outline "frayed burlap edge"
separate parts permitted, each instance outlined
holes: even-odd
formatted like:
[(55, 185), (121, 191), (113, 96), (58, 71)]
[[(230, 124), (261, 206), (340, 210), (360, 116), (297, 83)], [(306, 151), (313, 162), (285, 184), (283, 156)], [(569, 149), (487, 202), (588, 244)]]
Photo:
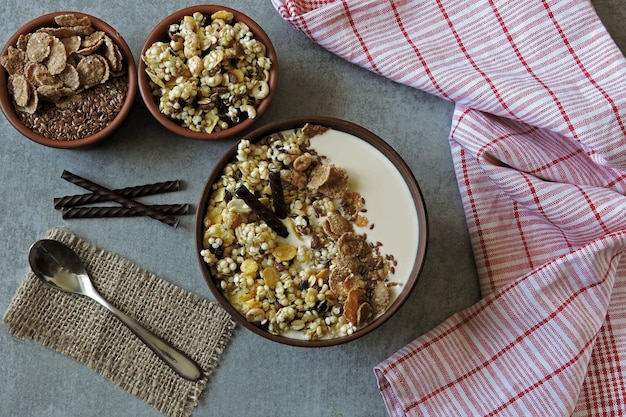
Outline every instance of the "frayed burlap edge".
[(44, 285), (29, 269), (3, 317), (10, 333), (18, 338), (28, 337), (48, 348), (78, 360), (116, 384), (129, 393), (141, 399), (167, 416), (176, 417), (191, 416), (232, 335), (235, 323), (225, 310), (218, 305), (172, 284), (139, 267), (121, 256), (98, 248), (65, 229), (55, 228), (46, 233), (46, 238), (58, 240), (73, 248), (81, 257), (96, 287), (103, 297), (159, 336), (187, 354), (201, 366), (203, 374), (199, 381), (192, 382), (180, 377), (165, 364), (130, 331), (106, 310), (88, 298), (64, 292)]

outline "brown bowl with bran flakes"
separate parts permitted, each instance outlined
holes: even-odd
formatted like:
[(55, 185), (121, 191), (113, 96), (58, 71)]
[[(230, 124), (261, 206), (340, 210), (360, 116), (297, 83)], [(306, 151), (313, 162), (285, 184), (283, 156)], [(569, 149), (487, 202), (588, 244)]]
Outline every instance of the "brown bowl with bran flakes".
[(121, 35), (107, 23), (93, 16), (81, 12), (67, 11), (43, 15), (22, 26), (7, 42), (0, 55), (0, 106), (7, 119), (20, 133), (36, 143), (53, 148), (70, 149), (92, 146), (111, 136), (121, 125), (128, 115), (133, 104), (137, 86), (136, 65), (130, 49)]

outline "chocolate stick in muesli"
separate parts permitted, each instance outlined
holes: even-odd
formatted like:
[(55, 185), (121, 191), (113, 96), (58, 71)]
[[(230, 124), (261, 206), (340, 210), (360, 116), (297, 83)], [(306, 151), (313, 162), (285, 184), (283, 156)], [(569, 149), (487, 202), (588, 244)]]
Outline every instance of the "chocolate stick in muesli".
[[(132, 198), (151, 195), (176, 191), (180, 190), (180, 180), (173, 180), (149, 184), (129, 187), (112, 190), (127, 197)], [(93, 193), (80, 194), (56, 198), (54, 198), (54, 208), (58, 209), (109, 201), (110, 195), (105, 195)]]
[(235, 189), (235, 194), (245, 202), (259, 217), (263, 221), (281, 237), (287, 237), (289, 233), (286, 227), (278, 217), (268, 208), (261, 203), (250, 191), (245, 185), (238, 183)]
[(173, 216), (164, 214), (152, 208), (120, 194), (112, 191), (104, 187), (65, 170), (62, 174), (61, 178), (90, 191), (110, 197), (111, 201), (117, 202), (124, 207), (131, 208), (145, 215), (175, 228), (179, 225), (179, 219)]
[(275, 215), (280, 219), (285, 219), (288, 215), (285, 201), (284, 196), (280, 171), (276, 169), (269, 169), (269, 181), (271, 189), (272, 198), (274, 210)]

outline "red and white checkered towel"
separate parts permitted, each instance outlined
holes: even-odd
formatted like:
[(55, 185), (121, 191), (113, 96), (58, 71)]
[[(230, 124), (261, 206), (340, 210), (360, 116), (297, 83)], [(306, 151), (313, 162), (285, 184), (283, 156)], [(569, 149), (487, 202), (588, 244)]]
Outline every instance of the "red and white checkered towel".
[(626, 257), (626, 136), (626, 62), (587, 0), (271, 0), (281, 16), (314, 41), (347, 60), (396, 81), (454, 101), (456, 108), (449, 137), (484, 299), (420, 337), (375, 368), (375, 375), (391, 416), (626, 416)]

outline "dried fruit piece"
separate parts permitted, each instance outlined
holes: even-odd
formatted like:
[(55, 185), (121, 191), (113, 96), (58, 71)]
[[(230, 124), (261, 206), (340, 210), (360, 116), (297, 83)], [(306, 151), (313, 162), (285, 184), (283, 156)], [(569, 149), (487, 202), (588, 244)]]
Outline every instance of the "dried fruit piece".
[(264, 269), (261, 273), (261, 276), (268, 287), (273, 290), (275, 289), (280, 277), (278, 272), (275, 268), (271, 267), (269, 267)]
[(278, 261), (282, 262), (291, 260), (296, 256), (297, 252), (297, 248), (287, 243), (283, 243), (278, 245), (277, 247), (272, 250), (272, 254)]
[(216, 19), (220, 19), (225, 21), (226, 22), (233, 20), (234, 16), (232, 13), (224, 10), (221, 10), (216, 12), (211, 15), (211, 19), (215, 20)]
[(252, 259), (248, 258), (241, 263), (240, 269), (242, 273), (250, 275), (255, 275), (258, 270), (258, 265), (256, 261)]

